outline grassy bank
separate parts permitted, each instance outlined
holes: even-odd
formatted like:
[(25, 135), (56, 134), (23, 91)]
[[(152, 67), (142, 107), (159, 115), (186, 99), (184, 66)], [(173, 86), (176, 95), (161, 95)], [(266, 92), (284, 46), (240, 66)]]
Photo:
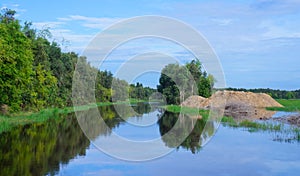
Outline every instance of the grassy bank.
[(181, 113), (192, 116), (196, 116), (200, 114), (201, 115), (203, 119), (208, 119), (209, 114), (209, 110), (204, 110), (195, 108), (179, 106), (180, 105), (168, 105), (163, 107), (166, 111), (176, 113)]
[(234, 128), (243, 128), (250, 132), (267, 131), (265, 132), (271, 133), (269, 132), (274, 133), (275, 138), (272, 140), (282, 141), (280, 142), (286, 141), (284, 142), (300, 141), (300, 131), (299, 127), (291, 126), (285, 126), (285, 125), (281, 123), (263, 122), (259, 122), (247, 120), (243, 120), (239, 122), (237, 122), (234, 118), (230, 117), (223, 117), (222, 119), (222, 123), (224, 126), (228, 126)]
[[(75, 107), (57, 108), (51, 108), (42, 110), (38, 112), (21, 112), (5, 115), (0, 115), (0, 134), (3, 132), (11, 130), (14, 127), (20, 125), (24, 125), (34, 123), (39, 123), (44, 122), (50, 119), (51, 118), (59, 118), (63, 116), (64, 115), (74, 112), (75, 110), (80, 111), (88, 110), (90, 108), (95, 107), (95, 105), (84, 105), (86, 106), (81, 106), (74, 108)], [(145, 100), (140, 100), (132, 99), (129, 101), (111, 103), (113, 102), (104, 102), (96, 103), (96, 106), (107, 106), (115, 104), (124, 104), (129, 103), (134, 104), (140, 102), (145, 102)]]
[[(221, 121), (224, 126), (227, 126), (235, 128), (244, 128), (248, 130), (250, 132), (261, 131), (265, 131), (280, 132), (294, 134), (295, 137), (299, 142), (300, 138), (300, 132), (299, 128), (295, 127), (291, 127), (287, 130), (282, 123), (275, 123), (263, 121), (263, 122), (254, 121), (246, 119), (244, 120), (238, 121), (232, 117), (228, 117), (224, 116)], [(196, 115), (202, 115), (204, 120), (207, 120), (209, 115), (209, 110), (200, 110), (196, 108), (184, 107), (183, 107), (176, 105), (168, 105), (163, 108), (167, 111), (177, 113), (182, 112), (180, 113), (191, 115), (191, 116)], [(295, 102), (293, 100), (292, 104), (293, 106)]]
[(267, 110), (278, 111), (287, 111), (289, 112), (300, 111), (300, 99), (277, 99), (276, 101), (280, 103), (280, 104), (284, 106), (285, 107), (271, 107), (267, 108)]
[[(263, 123), (259, 123), (254, 121), (248, 120), (237, 121), (232, 117), (228, 117), (224, 116), (222, 119), (222, 123), (227, 126), (234, 127), (242, 127), (246, 128), (250, 131), (256, 131), (261, 130), (265, 131), (269, 130), (274, 131), (280, 131), (282, 128), (282, 124)], [(184, 107), (183, 107), (176, 105), (169, 105), (164, 107), (167, 111), (177, 113), (182, 112), (180, 113), (191, 115), (202, 115), (204, 120), (207, 120), (209, 115), (209, 110), (200, 110), (196, 108)]]
[(249, 120), (246, 119), (238, 122), (232, 117), (223, 117), (222, 119), (222, 123), (225, 125), (232, 127), (242, 127), (248, 129), (248, 131), (252, 131), (250, 132), (262, 130), (263, 131), (281, 131), (283, 128), (283, 124), (278, 124), (263, 122), (261, 123)]

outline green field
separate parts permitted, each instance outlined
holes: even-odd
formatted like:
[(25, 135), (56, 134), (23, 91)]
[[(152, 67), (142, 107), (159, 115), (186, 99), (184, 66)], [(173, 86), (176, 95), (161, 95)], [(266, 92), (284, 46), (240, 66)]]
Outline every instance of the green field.
[(288, 99), (290, 100), (284, 99), (277, 99), (276, 101), (280, 103), (280, 104), (284, 106), (285, 107), (271, 107), (267, 108), (267, 110), (278, 111), (287, 111), (289, 112), (300, 111), (300, 99)]

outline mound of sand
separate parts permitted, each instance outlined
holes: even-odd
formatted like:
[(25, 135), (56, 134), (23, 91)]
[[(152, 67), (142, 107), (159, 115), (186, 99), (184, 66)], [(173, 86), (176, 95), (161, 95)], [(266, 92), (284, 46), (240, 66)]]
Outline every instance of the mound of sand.
[(257, 93), (238, 91), (218, 91), (208, 98), (204, 98), (200, 96), (192, 96), (187, 99), (181, 104), (182, 106), (193, 107), (203, 109), (225, 108), (224, 114), (228, 116), (232, 116), (236, 118), (261, 118), (266, 119), (264, 118), (269, 118), (275, 113), (273, 112), (267, 111), (263, 108), (268, 107), (281, 107), (283, 106), (276, 101), (270, 96), (264, 93)]
[(218, 104), (218, 102), (214, 102), (224, 99), (226, 100), (226, 105), (231, 104), (245, 104), (245, 105), (257, 108), (274, 107), (282, 107), (282, 105), (280, 104), (267, 94), (263, 93), (257, 93), (238, 91), (217, 91), (216, 93), (211, 96), (208, 100), (209, 101), (204, 102), (203, 106), (209, 106), (209, 104)]
[(184, 106), (193, 107), (205, 108), (203, 109), (209, 108), (212, 106), (216, 107), (220, 106), (224, 106), (232, 104), (241, 104), (249, 106), (256, 108), (275, 107), (282, 107), (282, 105), (280, 104), (267, 94), (263, 93), (257, 93), (238, 91), (218, 91), (211, 96), (212, 97), (206, 98), (199, 96), (192, 96), (187, 99), (180, 105)]
[(188, 98), (183, 102), (182, 103), (181, 105), (183, 106), (197, 108), (203, 108), (203, 102), (207, 100), (208, 99), (201, 96), (193, 95), (195, 96), (191, 96)]

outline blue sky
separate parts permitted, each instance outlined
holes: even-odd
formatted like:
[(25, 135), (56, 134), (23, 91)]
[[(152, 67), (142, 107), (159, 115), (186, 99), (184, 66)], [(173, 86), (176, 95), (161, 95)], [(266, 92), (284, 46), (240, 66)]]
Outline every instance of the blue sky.
[[(226, 79), (226, 86), (231, 87), (258, 88), (290, 89), (300, 89), (300, 0), (240, 0), (222, 1), (208, 0), (188, 1), (188, 2), (172, 0), (158, 1), (159, 0), (145, 1), (140, 0), (134, 1), (113, 1), (97, 0), (75, 1), (64, 0), (64, 1), (53, 0), (48, 2), (35, 0), (29, 1), (19, 0), (2, 0), (0, 3), (1, 8), (8, 8), (15, 9), (18, 13), (18, 18), (23, 21), (32, 21), (35, 27), (39, 29), (50, 28), (53, 35), (53, 39), (62, 44), (65, 51), (75, 51), (80, 54), (96, 34), (112, 24), (124, 19), (144, 15), (160, 15), (174, 18), (182, 21), (190, 25), (204, 35), (218, 55), (223, 68)], [(144, 79), (149, 81), (149, 74)], [(110, 68), (109, 63), (106, 68)], [(158, 80), (153, 80), (153, 84)]]

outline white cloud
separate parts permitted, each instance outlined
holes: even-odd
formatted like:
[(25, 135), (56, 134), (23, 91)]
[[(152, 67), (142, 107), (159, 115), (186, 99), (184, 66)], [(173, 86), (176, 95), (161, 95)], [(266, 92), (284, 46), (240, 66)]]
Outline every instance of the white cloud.
[(66, 23), (55, 21), (49, 21), (47, 22), (34, 22), (33, 25), (35, 27), (38, 29), (48, 29), (46, 28), (54, 29), (59, 27), (64, 24)]
[(260, 27), (265, 29), (267, 31), (261, 35), (265, 38), (263, 39), (268, 39), (285, 38), (300, 38), (300, 30), (298, 27), (297, 30), (293, 29), (290, 29), (292, 25), (293, 26), (297, 26), (297, 24), (283, 24), (285, 23), (277, 24), (272, 21), (268, 20), (266, 21), (262, 21), (260, 25)]
[(5, 6), (2, 6), (0, 9), (1, 10), (7, 9), (9, 7)]
[(94, 17), (90, 17), (78, 15), (70, 15), (70, 16), (62, 18), (58, 18), (58, 20), (63, 21), (77, 21), (81, 22), (81, 25), (85, 27), (96, 29), (102, 29), (107, 27), (123, 19), (124, 18), (110, 18), (104, 17), (98, 18)]
[(217, 25), (224, 26), (228, 25), (232, 23), (233, 19), (222, 19), (214, 18), (211, 20), (217, 24)]
[(18, 7), (21, 5), (17, 4), (2, 4), (0, 10), (9, 9), (15, 10), (17, 13), (15, 16), (16, 17), (20, 16), (20, 15), (28, 10), (21, 8)]

